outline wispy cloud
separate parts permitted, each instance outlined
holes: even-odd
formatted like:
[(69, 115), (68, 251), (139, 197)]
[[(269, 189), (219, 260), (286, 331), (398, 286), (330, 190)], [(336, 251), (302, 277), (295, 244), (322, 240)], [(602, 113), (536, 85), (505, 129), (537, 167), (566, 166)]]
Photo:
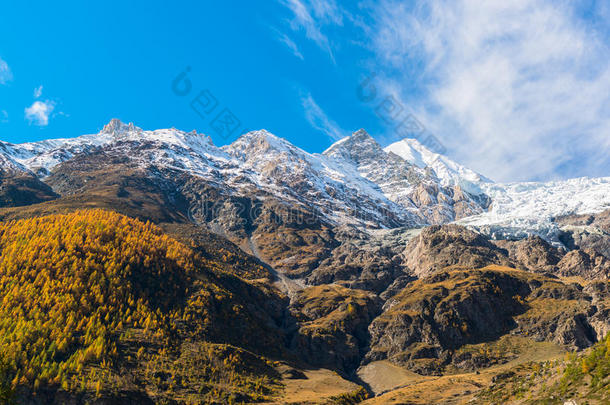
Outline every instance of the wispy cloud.
[(291, 38), (284, 33), (274, 28), (273, 30), (277, 40), (283, 44), (288, 47), (288, 48), (293, 54), (293, 55), (302, 60), (305, 59), (304, 58), (297, 45)]
[(12, 80), (13, 76), (11, 71), (7, 63), (2, 59), (0, 59), (0, 85), (3, 85)]
[(312, 127), (324, 133), (333, 140), (336, 141), (348, 135), (348, 132), (344, 130), (334, 121), (328, 117), (328, 116), (316, 102), (310, 93), (303, 95), (301, 99), (306, 118)]
[(25, 119), (32, 125), (43, 126), (47, 126), (49, 122), (49, 118), (55, 107), (55, 103), (52, 101), (46, 100), (48, 101), (36, 101), (29, 107), (25, 108)]
[(8, 123), (9, 121), (9, 116), (7, 111), (5, 110), (0, 110), (0, 123)]
[[(520, 180), (587, 175), (610, 175), (610, 51), (599, 30), (579, 17), (576, 7), (580, 2), (540, 0), (493, 1), (463, 0), (443, 0), (407, 2), (384, 0), (367, 5), (373, 11), (374, 21), (368, 32), (386, 91), (397, 95), (427, 123), (457, 159), (498, 180)], [(608, 13), (604, 7), (598, 7), (597, 13)]]
[(33, 94), (34, 98), (40, 98), (42, 94), (43, 88), (43, 87), (41, 84), (39, 87), (35, 88)]
[(280, 0), (281, 4), (290, 9), (294, 17), (291, 23), (292, 29), (296, 31), (303, 30), (307, 38), (313, 41), (322, 49), (328, 53), (333, 62), (335, 61), (333, 51), (329, 39), (322, 31), (323, 25), (342, 25), (344, 12), (337, 4), (334, 0)]

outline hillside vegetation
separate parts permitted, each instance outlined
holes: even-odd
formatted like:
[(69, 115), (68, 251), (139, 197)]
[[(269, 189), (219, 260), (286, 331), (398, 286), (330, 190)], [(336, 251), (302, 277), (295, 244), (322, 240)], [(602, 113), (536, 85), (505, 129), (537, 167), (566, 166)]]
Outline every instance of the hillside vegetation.
[(261, 344), (273, 344), (273, 334), (257, 326), (264, 313), (253, 314), (236, 300), (234, 292), (245, 295), (246, 299), (261, 299), (272, 292), (264, 291), (222, 271), (214, 262), (202, 258), (191, 249), (166, 235), (156, 226), (104, 210), (88, 210), (65, 215), (57, 215), (0, 223), (0, 323), (1, 395), (7, 398), (12, 394), (25, 395), (45, 390), (96, 395), (109, 395), (113, 392), (145, 389), (150, 395), (160, 397), (196, 397), (198, 401), (215, 398), (261, 399), (275, 390), (274, 373), (265, 360), (235, 347), (213, 344), (226, 334), (243, 340), (246, 335), (234, 332), (258, 328), (269, 337), (257, 341)]

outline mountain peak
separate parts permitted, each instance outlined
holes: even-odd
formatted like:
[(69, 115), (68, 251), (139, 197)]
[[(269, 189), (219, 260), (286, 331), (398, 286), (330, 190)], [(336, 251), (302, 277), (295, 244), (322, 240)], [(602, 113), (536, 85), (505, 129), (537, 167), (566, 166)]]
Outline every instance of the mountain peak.
[(362, 128), (352, 133), (351, 138), (354, 140), (373, 140), (372, 136), (364, 129)]
[(439, 159), (441, 155), (438, 154), (431, 151), (421, 144), (418, 140), (411, 138), (406, 138), (391, 144), (385, 148), (386, 152), (395, 154), (407, 161), (421, 168), (424, 168), (431, 165), (433, 161)]
[(307, 153), (292, 144), (288, 141), (275, 135), (264, 129), (251, 131), (241, 136), (231, 144), (222, 147), (223, 150), (233, 156), (242, 159), (248, 159), (248, 157), (261, 156), (271, 151), (302, 155)]
[(109, 123), (104, 126), (101, 132), (114, 135), (118, 135), (122, 134), (126, 132), (141, 131), (140, 127), (136, 127), (133, 123), (126, 124), (114, 117)]
[(433, 169), (437, 177), (440, 179), (443, 186), (453, 186), (458, 185), (468, 192), (474, 195), (481, 194), (480, 183), (491, 183), (492, 181), (480, 174), (452, 160), (446, 156), (431, 151), (423, 145), (417, 139), (409, 138), (405, 138), (384, 148), (387, 153), (392, 153), (400, 157), (410, 163), (421, 168), (429, 168)]
[(360, 163), (365, 160), (370, 160), (370, 158), (381, 155), (385, 155), (382, 148), (372, 136), (364, 129), (360, 129), (349, 136), (344, 138), (336, 142), (323, 152), (323, 155), (331, 157), (337, 157), (339, 156), (353, 161), (356, 163)]
[(248, 132), (240, 136), (238, 140), (242, 139), (242, 140), (250, 142), (266, 141), (269, 142), (285, 142), (283, 139), (278, 137), (265, 129), (259, 129), (261, 130), (256, 130)]

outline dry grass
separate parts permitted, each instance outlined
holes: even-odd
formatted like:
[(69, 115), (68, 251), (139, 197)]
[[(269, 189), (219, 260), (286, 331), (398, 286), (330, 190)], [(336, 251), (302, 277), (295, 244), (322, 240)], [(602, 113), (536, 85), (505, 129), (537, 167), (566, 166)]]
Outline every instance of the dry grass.
[(346, 380), (333, 371), (325, 369), (313, 369), (309, 370), (301, 370), (305, 378), (294, 379), (292, 378), (285, 378), (280, 381), (285, 387), (283, 394), (274, 401), (266, 403), (270, 404), (324, 404), (342, 395), (348, 395), (360, 390), (360, 386), (352, 382)]
[[(403, 386), (381, 395), (363, 402), (363, 404), (451, 404), (488, 403), (478, 399), (473, 401), (477, 394), (492, 383), (494, 377), (514, 369), (520, 365), (531, 362), (552, 361), (563, 358), (565, 351), (562, 347), (546, 342), (535, 342), (527, 338), (509, 337), (510, 343), (519, 353), (518, 357), (502, 365), (495, 365), (477, 372), (452, 374), (446, 375), (440, 377), (422, 376), (415, 374), (403, 374)], [(398, 371), (386, 366), (387, 372), (378, 374), (375, 378), (379, 381), (385, 380)], [(483, 345), (474, 345), (469, 348), (490, 348), (498, 343), (492, 343)], [(364, 380), (372, 385), (376, 382), (372, 380)], [(498, 404), (504, 402), (487, 402), (491, 404)]]

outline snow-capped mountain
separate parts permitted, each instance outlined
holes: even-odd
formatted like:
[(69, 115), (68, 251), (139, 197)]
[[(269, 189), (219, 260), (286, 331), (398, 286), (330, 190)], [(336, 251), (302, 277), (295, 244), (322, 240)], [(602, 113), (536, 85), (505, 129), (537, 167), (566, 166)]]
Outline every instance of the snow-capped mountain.
[(174, 129), (164, 129), (153, 131), (144, 131), (131, 123), (125, 124), (114, 118), (99, 133), (79, 136), (74, 138), (56, 139), (20, 144), (1, 143), (2, 156), (16, 166), (36, 174), (43, 178), (50, 173), (53, 168), (79, 154), (87, 154), (99, 148), (121, 145), (126, 149), (128, 145), (135, 146), (150, 145), (149, 150), (154, 153), (145, 156), (133, 154), (132, 158), (146, 162), (151, 160), (163, 165), (174, 166), (196, 172), (201, 171), (205, 172), (211, 156), (220, 154), (217, 148), (213, 145), (210, 138), (201, 135), (194, 132), (188, 133)]
[(394, 155), (386, 153), (365, 131), (358, 131), (343, 143), (338, 142), (323, 154), (311, 154), (264, 130), (249, 132), (229, 145), (218, 149), (208, 137), (194, 132), (187, 133), (173, 128), (145, 131), (133, 125), (113, 120), (97, 134), (15, 145), (3, 143), (4, 166), (31, 172), (44, 179), (56, 167), (78, 155), (89, 154), (99, 150), (115, 155), (125, 156), (142, 167), (154, 167), (185, 172), (217, 185), (228, 192), (241, 195), (252, 195), (258, 192), (275, 197), (288, 204), (296, 204), (307, 209), (312, 209), (331, 223), (352, 223), (372, 227), (416, 226), (431, 223), (441, 223), (483, 211), (478, 200), (456, 188), (443, 188), (432, 171), (420, 168)]
[(482, 183), (492, 183), (492, 181), (484, 176), (452, 160), (445, 156), (431, 151), (422, 145), (417, 139), (406, 138), (383, 148), (386, 152), (395, 154), (418, 167), (423, 168), (430, 167), (440, 180), (443, 186), (459, 186), (469, 193), (476, 194), (484, 193), (480, 187)]
[(431, 152), (414, 139), (405, 139), (383, 148), (363, 129), (333, 144), (321, 154), (309, 153), (264, 130), (247, 133), (228, 146), (216, 147), (208, 136), (193, 132), (184, 132), (174, 128), (145, 131), (133, 125), (113, 120), (97, 134), (20, 144), (0, 143), (0, 165), (6, 172), (26, 172), (44, 180), (58, 169), (80, 157), (101, 153), (118, 157), (143, 170), (147, 176), (183, 174), (196, 182), (212, 185), (224, 195), (254, 198), (262, 201), (271, 198), (285, 205), (307, 211), (332, 225), (350, 224), (366, 228), (414, 227), (429, 224), (439, 224), (456, 221), (497, 237), (523, 236), (535, 233), (553, 241), (557, 228), (553, 221), (554, 217), (568, 214), (598, 212), (610, 207), (610, 178), (594, 179), (576, 179), (558, 182), (498, 184), (444, 156)]
[(18, 144), (13, 144), (5, 142), (0, 142), (0, 155), (4, 161), (2, 167), (5, 168), (10, 167), (15, 170), (32, 172), (40, 176), (44, 176), (48, 174), (52, 168), (61, 163), (70, 159), (74, 156), (81, 153), (86, 153), (96, 147), (102, 146), (111, 142), (118, 133), (128, 133), (136, 129), (133, 125), (129, 126), (122, 123), (118, 120), (112, 120), (100, 133), (91, 135), (85, 135), (74, 138), (44, 140), (42, 141)]
[(361, 129), (351, 136), (338, 141), (326, 150), (323, 155), (341, 163), (344, 167), (356, 167), (359, 175), (377, 184), (387, 197), (419, 216), (423, 223), (436, 224), (444, 223), (482, 212), (487, 206), (488, 200), (482, 191), (470, 193), (463, 189), (458, 183), (443, 182), (438, 176), (432, 166), (425, 165), (419, 166), (420, 161), (409, 160), (385, 150), (365, 131)]
[(241, 172), (251, 175), (258, 187), (286, 201), (299, 203), (306, 207), (315, 207), (316, 211), (322, 213), (336, 223), (351, 222), (359, 222), (374, 226), (379, 225), (386, 227), (419, 223), (417, 216), (389, 199), (380, 189), (377, 184), (361, 176), (353, 165), (344, 165), (323, 155), (309, 153), (266, 131), (262, 130), (245, 134), (231, 144), (220, 148), (236, 161)]
[(140, 167), (175, 171), (198, 177), (202, 181), (213, 184), (228, 194), (249, 196), (256, 195), (262, 199), (270, 195), (287, 204), (312, 210), (323, 219), (331, 223), (351, 223), (374, 227), (416, 226), (421, 223), (420, 218), (400, 205), (388, 199), (376, 184), (360, 176), (354, 167), (340, 164), (322, 155), (308, 153), (264, 130), (251, 132), (242, 136), (232, 144), (221, 148), (215, 146), (207, 136), (193, 132), (188, 133), (173, 128), (150, 131), (143, 130), (131, 124), (125, 124), (113, 119), (98, 134), (86, 135), (74, 138), (18, 144), (3, 143), (0, 156), (4, 160), (2, 167), (16, 171), (24, 171), (32, 173), (43, 179), (64, 162), (69, 162), (75, 157), (102, 151), (106, 154), (127, 158), (134, 164)]

